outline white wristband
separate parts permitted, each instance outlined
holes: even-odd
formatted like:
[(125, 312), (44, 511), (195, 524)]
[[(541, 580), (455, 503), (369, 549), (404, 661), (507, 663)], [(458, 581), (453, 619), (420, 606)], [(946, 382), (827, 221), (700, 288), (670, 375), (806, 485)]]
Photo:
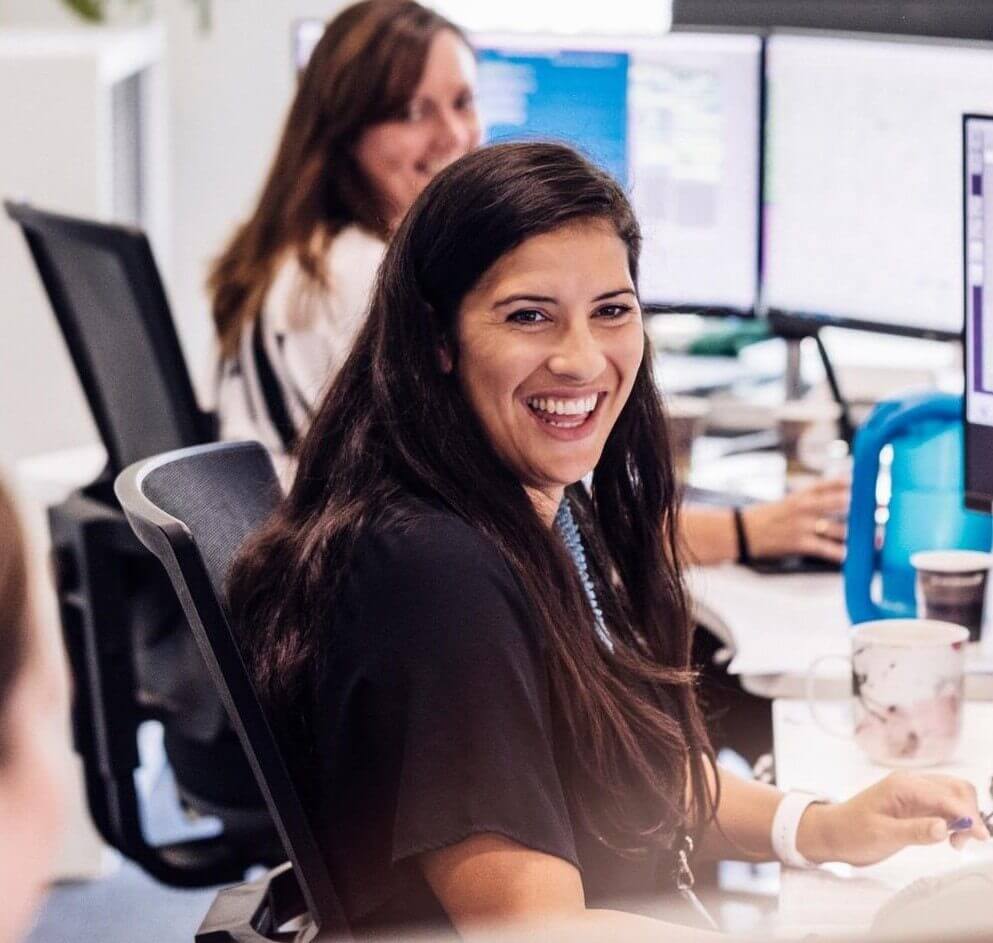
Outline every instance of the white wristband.
[(771, 842), (775, 856), (786, 866), (797, 868), (811, 868), (817, 866), (798, 851), (796, 841), (800, 820), (810, 804), (829, 802), (825, 797), (808, 793), (791, 791), (784, 794), (774, 814), (771, 831)]

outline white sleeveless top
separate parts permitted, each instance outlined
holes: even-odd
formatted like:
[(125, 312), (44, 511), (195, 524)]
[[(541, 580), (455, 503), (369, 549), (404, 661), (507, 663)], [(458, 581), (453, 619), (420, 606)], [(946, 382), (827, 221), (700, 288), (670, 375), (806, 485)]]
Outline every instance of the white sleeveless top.
[(217, 407), (221, 440), (257, 439), (269, 450), (285, 483), (293, 473), (288, 451), (307, 430), (323, 394), (343, 364), (368, 312), (375, 276), (386, 249), (384, 242), (353, 224), (342, 230), (330, 244), (325, 261), (329, 290), (314, 286), (291, 253), (278, 267), (259, 318), (242, 332), (237, 353), (218, 364)]

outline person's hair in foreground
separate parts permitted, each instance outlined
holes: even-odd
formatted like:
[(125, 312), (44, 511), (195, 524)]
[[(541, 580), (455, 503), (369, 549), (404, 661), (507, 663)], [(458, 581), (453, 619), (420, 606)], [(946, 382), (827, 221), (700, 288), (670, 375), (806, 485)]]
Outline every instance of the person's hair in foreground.
[[(298, 758), (307, 739), (309, 706), (323, 652), (335, 644), (326, 631), (350, 549), (365, 526), (390, 514), (406, 495), (444, 506), (491, 539), (517, 577), (545, 637), (556, 734), (556, 761), (575, 813), (615, 848), (632, 849), (670, 838), (673, 826), (699, 827), (711, 817), (716, 799), (707, 789), (705, 765), (713, 759), (695, 697), (689, 658), (690, 624), (675, 541), (678, 498), (660, 398), (652, 377), (648, 346), (630, 396), (610, 434), (587, 498), (581, 485), (569, 490), (599, 577), (600, 602), (615, 642), (611, 653), (594, 639), (588, 602), (558, 535), (541, 520), (521, 483), (499, 458), (460, 389), (454, 319), (464, 298), (496, 261), (531, 237), (579, 224), (607, 221), (624, 243), (635, 284), (641, 236), (628, 201), (613, 180), (564, 145), (530, 143), (490, 146), (466, 156), (440, 174), (422, 194), (395, 235), (379, 275), (370, 317), (302, 446), (297, 476), (290, 494), (236, 562), (229, 588), (233, 614), (261, 695)], [(449, 373), (442, 370), (443, 349), (455, 365)]]
[(301, 76), (274, 158), (252, 216), (243, 224), (213, 266), (207, 283), (213, 299), (213, 314), (222, 352), (232, 353), (244, 323), (255, 317), (283, 252), (294, 251), (302, 269), (320, 287), (324, 276), (321, 263), (333, 238), (351, 222), (384, 239), (388, 233), (389, 210), (355, 159), (354, 145), (367, 127), (402, 118), (422, 73), (433, 38), (446, 29), (465, 39), (458, 26), (412, 0), (363, 0), (343, 10), (328, 25)]
[(20, 527), (11, 501), (5, 489), (0, 484), (0, 770), (6, 767), (11, 758), (13, 747), (9, 725), (9, 704), (18, 678), (27, 658), (27, 621), (28, 595), (25, 557)]
[(62, 825), (63, 788), (68, 752), (64, 722), (65, 692), (61, 667), (53, 656), (54, 646), (38, 638), (41, 628), (34, 623), (24, 540), (13, 502), (0, 481), (0, 887), (4, 888), (0, 910), (0, 943), (11, 943), (22, 938), (49, 876)]

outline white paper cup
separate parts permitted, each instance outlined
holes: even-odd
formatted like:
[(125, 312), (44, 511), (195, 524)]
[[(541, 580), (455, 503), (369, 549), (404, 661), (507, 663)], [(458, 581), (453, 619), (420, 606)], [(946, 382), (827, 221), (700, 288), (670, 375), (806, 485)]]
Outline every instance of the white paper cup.
[(916, 593), (917, 615), (922, 618), (936, 619), (962, 625), (969, 630), (970, 640), (979, 641), (981, 634), (988, 571), (993, 564), (993, 554), (969, 550), (946, 549), (917, 552), (909, 559), (916, 572)]

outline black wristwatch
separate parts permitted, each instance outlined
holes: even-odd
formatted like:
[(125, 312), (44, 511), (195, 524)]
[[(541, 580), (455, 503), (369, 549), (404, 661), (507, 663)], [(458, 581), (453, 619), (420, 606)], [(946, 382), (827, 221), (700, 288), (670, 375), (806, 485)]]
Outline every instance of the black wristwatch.
[(740, 507), (735, 506), (732, 509), (733, 518), (737, 541), (737, 555), (736, 562), (743, 565), (749, 565), (752, 561), (744, 524), (743, 512)]

